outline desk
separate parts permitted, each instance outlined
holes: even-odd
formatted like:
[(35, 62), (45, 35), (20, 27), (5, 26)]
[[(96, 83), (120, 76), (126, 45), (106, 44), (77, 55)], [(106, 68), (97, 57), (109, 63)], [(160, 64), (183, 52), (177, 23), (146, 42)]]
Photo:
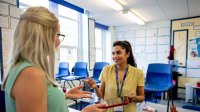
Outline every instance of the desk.
[(192, 102), (194, 105), (195, 103), (194, 99), (195, 100), (196, 89), (200, 89), (200, 87), (198, 87), (197, 88), (196, 83), (186, 83), (186, 97), (185, 95), (186, 102)]
[(197, 87), (196, 84), (192, 84), (191, 86), (193, 89), (193, 95), (192, 102), (194, 106), (195, 104), (195, 100), (196, 90), (199, 89), (200, 89), (200, 87)]
[(71, 108), (68, 108), (69, 112), (81, 112), (81, 111)]
[[(163, 112), (167, 111), (167, 105), (158, 104), (147, 102), (146, 105), (144, 101), (143, 103), (138, 106), (137, 108), (137, 112), (145, 112), (142, 110), (145, 106), (149, 106), (156, 109), (157, 111), (158, 112)], [(175, 109), (179, 112), (197, 112), (199, 111), (190, 110), (181, 108), (177, 108)]]

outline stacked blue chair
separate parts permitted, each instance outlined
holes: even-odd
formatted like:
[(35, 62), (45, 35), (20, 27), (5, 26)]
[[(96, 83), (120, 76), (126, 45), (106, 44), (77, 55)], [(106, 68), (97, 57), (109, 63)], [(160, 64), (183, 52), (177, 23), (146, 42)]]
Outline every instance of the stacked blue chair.
[(168, 98), (167, 112), (169, 111), (169, 107), (170, 95), (172, 98), (172, 106), (173, 104), (172, 87), (173, 87), (172, 78), (172, 68), (171, 64), (155, 63), (151, 63), (153, 64), (149, 64), (146, 77), (145, 85), (144, 90), (145, 88), (145, 92), (168, 92), (167, 100)]
[(55, 75), (56, 80), (59, 82), (61, 82), (61, 80), (64, 80), (64, 88), (65, 86), (65, 82), (67, 81), (67, 83), (68, 83), (70, 87), (72, 87), (70, 83), (68, 81), (71, 81), (73, 85), (74, 85), (72, 81), (73, 80), (67, 80), (67, 77), (71, 76), (70, 75), (69, 68), (69, 63), (67, 62), (60, 62), (58, 72), (59, 73)]
[(74, 76), (79, 77), (81, 79), (86, 77), (90, 74), (88, 74), (87, 63), (85, 62), (76, 62), (74, 67), (73, 68)]
[(62, 77), (69, 76), (70, 75), (69, 68), (69, 63), (67, 62), (60, 62), (59, 67), (58, 74), (55, 75), (56, 80), (60, 80)]
[(100, 83), (99, 77), (101, 73), (101, 72), (106, 65), (109, 65), (109, 63), (105, 62), (96, 62), (94, 65), (93, 71), (93, 75), (94, 76), (90, 77), (94, 79), (96, 83)]
[(87, 63), (85, 62), (76, 62), (74, 68), (73, 66), (73, 71), (74, 75), (72, 76), (62, 77), (62, 81), (63, 80), (71, 81), (72, 83), (75, 87), (74, 83), (72, 81), (77, 80), (79, 80), (80, 83), (79, 86), (81, 83), (80, 79), (82, 79), (86, 78), (89, 74), (88, 75)]

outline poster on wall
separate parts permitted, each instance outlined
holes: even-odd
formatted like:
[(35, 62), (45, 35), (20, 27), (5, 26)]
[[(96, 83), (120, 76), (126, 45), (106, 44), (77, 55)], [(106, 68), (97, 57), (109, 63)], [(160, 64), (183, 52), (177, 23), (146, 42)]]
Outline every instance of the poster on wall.
[(200, 57), (200, 37), (195, 37), (197, 38), (193, 38), (189, 40), (189, 45), (190, 53), (189, 53), (191, 58), (194, 59), (199, 59)]

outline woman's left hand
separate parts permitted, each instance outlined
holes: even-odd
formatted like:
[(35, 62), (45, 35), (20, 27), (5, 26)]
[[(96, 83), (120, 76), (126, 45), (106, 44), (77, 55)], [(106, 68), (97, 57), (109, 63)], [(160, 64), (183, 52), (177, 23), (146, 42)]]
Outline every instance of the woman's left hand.
[(128, 96), (129, 103), (135, 102), (135, 101), (137, 97), (136, 95), (132, 94)]
[(76, 99), (85, 98), (94, 98), (91, 96), (91, 92), (85, 91), (83, 91), (79, 90), (85, 86), (78, 86), (76, 87), (75, 87), (71, 89), (65, 93), (66, 98)]

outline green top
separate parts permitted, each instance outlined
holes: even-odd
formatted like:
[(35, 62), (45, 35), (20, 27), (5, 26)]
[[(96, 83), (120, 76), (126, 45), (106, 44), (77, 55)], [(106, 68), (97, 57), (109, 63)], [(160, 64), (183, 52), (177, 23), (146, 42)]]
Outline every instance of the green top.
[[(27, 61), (23, 61), (23, 62), (16, 66), (10, 71), (9, 70), (9, 74), (5, 87), (5, 98), (6, 108), (6, 112), (16, 112), (16, 105), (15, 101), (11, 96), (11, 91), (15, 81), (20, 72), (25, 68), (30, 66), (34, 66), (29, 62)], [(47, 106), (48, 112), (68, 112), (68, 108), (66, 104), (65, 103), (65, 96), (62, 91), (57, 88), (59, 87), (55, 87), (47, 81)]]

